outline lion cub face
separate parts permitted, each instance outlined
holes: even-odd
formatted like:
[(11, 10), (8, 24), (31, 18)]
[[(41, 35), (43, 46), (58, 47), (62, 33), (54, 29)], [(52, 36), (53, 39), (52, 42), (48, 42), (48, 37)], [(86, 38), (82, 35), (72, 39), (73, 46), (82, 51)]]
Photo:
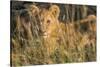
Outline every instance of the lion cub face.
[(58, 18), (59, 16), (60, 10), (58, 6), (54, 5), (53, 5), (48, 9), (49, 10), (45, 9), (42, 11), (40, 16), (41, 20), (41, 28), (43, 32), (43, 34), (45, 38), (48, 37), (53, 36), (51, 35), (56, 35), (57, 30), (56, 30), (59, 24)]

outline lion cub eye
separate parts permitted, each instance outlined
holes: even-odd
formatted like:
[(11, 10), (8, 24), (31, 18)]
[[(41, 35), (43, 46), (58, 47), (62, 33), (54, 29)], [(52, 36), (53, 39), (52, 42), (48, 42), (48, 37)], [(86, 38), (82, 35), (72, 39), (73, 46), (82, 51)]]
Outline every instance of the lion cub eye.
[(50, 24), (50, 20), (47, 20), (47, 24)]

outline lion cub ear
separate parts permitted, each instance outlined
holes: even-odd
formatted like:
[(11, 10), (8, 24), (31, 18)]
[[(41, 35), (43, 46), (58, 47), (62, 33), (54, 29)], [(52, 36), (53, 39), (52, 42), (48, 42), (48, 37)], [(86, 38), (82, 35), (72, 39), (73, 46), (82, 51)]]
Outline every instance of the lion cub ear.
[(60, 13), (60, 10), (58, 6), (56, 5), (52, 5), (49, 9), (49, 11), (53, 14), (55, 18), (58, 18)]
[(39, 12), (39, 8), (35, 5), (34, 4), (29, 6), (28, 5), (28, 10), (30, 15), (37, 15)]

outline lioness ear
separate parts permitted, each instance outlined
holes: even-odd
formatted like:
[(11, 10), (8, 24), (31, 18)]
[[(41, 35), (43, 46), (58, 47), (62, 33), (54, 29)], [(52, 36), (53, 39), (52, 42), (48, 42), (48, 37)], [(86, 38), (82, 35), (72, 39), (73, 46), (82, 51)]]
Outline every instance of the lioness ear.
[(49, 9), (52, 14), (53, 14), (55, 18), (58, 18), (60, 13), (60, 10), (58, 6), (56, 5), (52, 5)]
[(31, 12), (31, 15), (37, 15), (39, 12), (39, 8), (35, 5), (30, 5), (28, 8), (30, 14)]

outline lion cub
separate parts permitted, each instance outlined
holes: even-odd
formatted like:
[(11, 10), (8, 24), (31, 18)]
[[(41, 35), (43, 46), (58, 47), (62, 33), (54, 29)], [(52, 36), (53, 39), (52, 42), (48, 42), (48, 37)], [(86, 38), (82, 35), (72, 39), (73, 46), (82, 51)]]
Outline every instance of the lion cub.
[(64, 31), (65, 27), (64, 29), (65, 25), (62, 23), (60, 23), (58, 19), (60, 11), (59, 7), (56, 5), (52, 5), (48, 10), (46, 9), (42, 10), (41, 15), (40, 13), (41, 23), (41, 28), (43, 32), (43, 36), (45, 45), (47, 49), (48, 55), (52, 54), (58, 47), (59, 45), (59, 41), (63, 39), (60, 39), (63, 37)]

